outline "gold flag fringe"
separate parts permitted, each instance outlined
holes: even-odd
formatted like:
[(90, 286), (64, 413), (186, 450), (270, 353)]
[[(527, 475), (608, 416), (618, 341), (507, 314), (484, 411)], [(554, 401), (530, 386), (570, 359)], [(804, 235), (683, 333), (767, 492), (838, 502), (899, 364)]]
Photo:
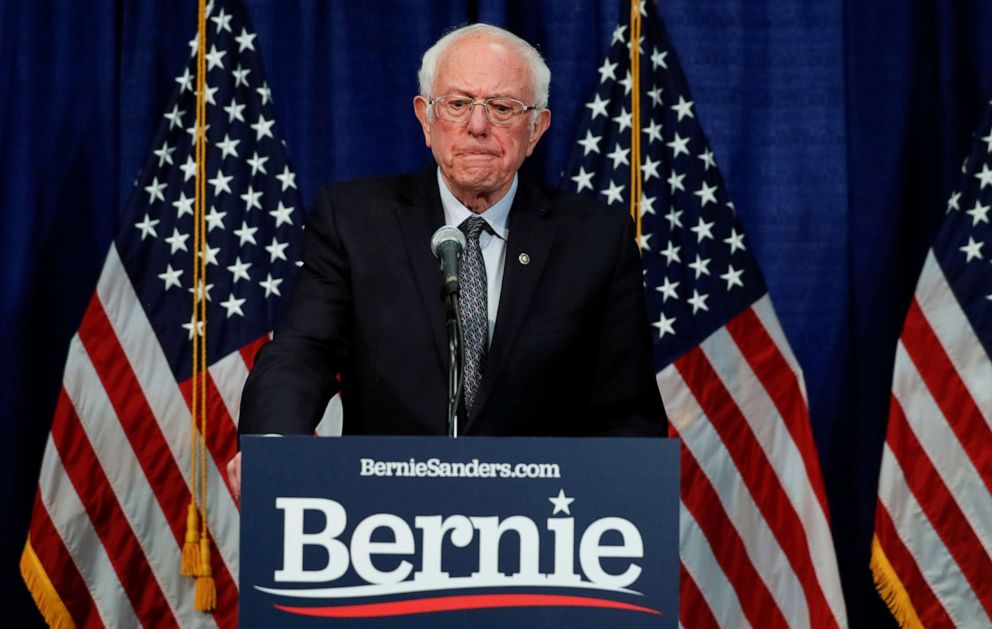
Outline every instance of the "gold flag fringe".
[(877, 537), (873, 535), (870, 565), (876, 589), (896, 620), (903, 629), (922, 629), (924, 626), (919, 618), (909, 595), (885, 554)]

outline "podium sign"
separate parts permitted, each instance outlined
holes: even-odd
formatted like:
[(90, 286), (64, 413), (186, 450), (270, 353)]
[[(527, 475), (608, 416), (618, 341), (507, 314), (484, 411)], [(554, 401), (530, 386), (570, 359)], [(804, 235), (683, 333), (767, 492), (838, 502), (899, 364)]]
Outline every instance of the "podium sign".
[(243, 459), (240, 586), (240, 624), (244, 627), (570, 627), (677, 627), (678, 618), (678, 442), (666, 439), (357, 437), (247, 437), (242, 439)]

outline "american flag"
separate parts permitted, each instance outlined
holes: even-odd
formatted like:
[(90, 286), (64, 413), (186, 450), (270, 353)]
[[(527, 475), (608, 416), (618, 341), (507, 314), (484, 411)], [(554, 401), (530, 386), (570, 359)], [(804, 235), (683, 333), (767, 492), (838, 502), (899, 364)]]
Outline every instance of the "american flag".
[[(698, 120), (685, 79), (653, 2), (641, 2), (640, 75), (641, 144), (642, 232), (640, 238), (649, 318), (653, 323), (656, 376), (670, 421), (670, 435), (682, 439), (680, 620), (683, 626), (828, 627), (846, 625), (847, 621), (829, 523), (827, 501), (810, 426), (802, 374), (778, 322), (763, 281)], [(591, 100), (587, 103), (577, 142), (562, 184), (622, 209), (629, 206), (633, 89), (630, 58), (629, 1), (625, 5)]]
[(70, 347), (54, 419), (44, 455), (28, 539), (21, 559), (21, 573), (50, 624), (69, 619), (79, 626), (235, 626), (237, 622), (238, 509), (226, 481), (225, 464), (236, 453), (236, 426), (241, 390), (256, 351), (269, 337), (278, 303), (285, 296), (299, 257), (303, 216), (296, 180), (276, 131), (271, 94), (264, 77), (257, 39), (239, 5), (219, 0), (208, 6), (206, 49), (206, 279), (198, 288), (207, 297), (207, 513), (218, 605), (213, 614), (194, 611), (194, 578), (179, 576), (191, 484), (191, 432), (192, 312), (197, 36), (190, 43), (192, 53), (168, 105), (85, 314)]
[(947, 214), (926, 259), (897, 347), (887, 431), (879, 481), (871, 566), (880, 591), (902, 626), (992, 626), (992, 360), (992, 229), (989, 216), (992, 200), (992, 102), (962, 170), (961, 187), (947, 200)]

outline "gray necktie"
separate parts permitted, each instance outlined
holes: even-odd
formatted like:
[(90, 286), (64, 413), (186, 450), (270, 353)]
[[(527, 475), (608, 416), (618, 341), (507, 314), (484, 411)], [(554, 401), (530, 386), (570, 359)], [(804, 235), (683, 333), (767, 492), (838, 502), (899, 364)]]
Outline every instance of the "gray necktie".
[(487, 275), (479, 241), (479, 237), (483, 231), (494, 233), (484, 218), (476, 216), (465, 220), (459, 227), (466, 236), (467, 243), (461, 266), (460, 279), (460, 313), (463, 329), (464, 379), (463, 387), (466, 411), (470, 415), (481, 382), (483, 369), (488, 343)]

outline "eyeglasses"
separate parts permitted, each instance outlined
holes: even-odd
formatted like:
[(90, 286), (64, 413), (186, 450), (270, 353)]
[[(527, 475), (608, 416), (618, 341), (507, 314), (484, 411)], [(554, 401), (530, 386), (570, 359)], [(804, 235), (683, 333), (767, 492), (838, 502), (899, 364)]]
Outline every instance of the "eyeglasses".
[(470, 118), (476, 106), (482, 106), (489, 122), (495, 125), (504, 126), (512, 124), (516, 117), (526, 112), (539, 109), (535, 106), (529, 106), (518, 100), (507, 98), (490, 98), (478, 103), (473, 99), (461, 96), (443, 96), (428, 100), (428, 105), (434, 108), (436, 115), (441, 119), (453, 122), (465, 122)]

